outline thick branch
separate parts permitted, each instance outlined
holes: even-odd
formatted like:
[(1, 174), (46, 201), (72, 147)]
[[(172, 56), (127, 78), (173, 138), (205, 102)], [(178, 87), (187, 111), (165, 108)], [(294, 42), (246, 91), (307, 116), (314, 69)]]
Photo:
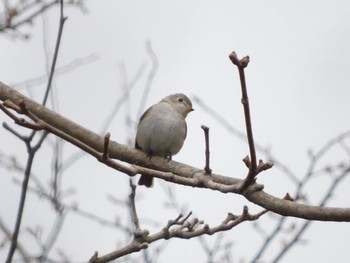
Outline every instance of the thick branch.
[[(237, 185), (242, 181), (240, 179), (214, 174), (210, 176), (204, 176), (204, 170), (181, 163), (165, 160), (164, 158), (153, 156), (151, 162), (145, 153), (131, 147), (110, 141), (108, 151), (108, 156), (131, 164), (135, 164), (157, 170), (151, 175), (171, 182), (175, 182), (194, 187), (215, 190), (225, 193), (238, 193)], [(292, 216), (311, 220), (332, 221), (350, 221), (350, 208), (330, 208), (304, 205), (274, 197), (261, 190), (262, 186), (255, 183), (242, 194), (252, 202), (265, 208), (266, 209), (285, 216)], [(69, 120), (19, 93), (0, 82), (0, 100), (3, 101), (9, 100), (18, 106), (23, 99), (28, 110), (43, 121), (103, 154), (104, 146), (104, 137), (97, 134)]]

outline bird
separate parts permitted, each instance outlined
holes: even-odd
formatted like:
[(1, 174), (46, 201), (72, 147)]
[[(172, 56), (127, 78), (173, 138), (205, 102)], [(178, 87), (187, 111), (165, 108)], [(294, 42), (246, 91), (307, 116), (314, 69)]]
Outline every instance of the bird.
[[(140, 118), (135, 139), (135, 148), (147, 153), (150, 158), (154, 155), (163, 157), (171, 160), (172, 156), (178, 153), (182, 147), (187, 134), (187, 125), (185, 119), (190, 112), (194, 110), (190, 99), (185, 95), (181, 93), (176, 93), (166, 97), (146, 110)], [(153, 187), (153, 176), (141, 175), (137, 185), (143, 185), (147, 187)]]

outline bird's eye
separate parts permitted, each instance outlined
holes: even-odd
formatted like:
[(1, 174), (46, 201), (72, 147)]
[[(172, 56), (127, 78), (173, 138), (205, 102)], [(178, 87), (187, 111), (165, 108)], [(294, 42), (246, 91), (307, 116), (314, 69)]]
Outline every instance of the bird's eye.
[(185, 100), (181, 97), (179, 97), (178, 100), (179, 102), (183, 102)]

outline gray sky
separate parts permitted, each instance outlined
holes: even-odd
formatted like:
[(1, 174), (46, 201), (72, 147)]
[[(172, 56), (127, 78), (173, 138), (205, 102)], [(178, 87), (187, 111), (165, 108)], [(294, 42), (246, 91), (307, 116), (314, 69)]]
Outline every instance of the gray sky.
[[(317, 150), (330, 139), (349, 129), (350, 67), (350, 3), (346, 1), (295, 1), (172, 1), (86, 1), (87, 15), (73, 8), (65, 8), (66, 22), (57, 66), (63, 66), (78, 58), (96, 54), (97, 60), (70, 72), (56, 77), (54, 83), (56, 102), (55, 109), (72, 120), (97, 132), (123, 91), (120, 64), (124, 64), (129, 82), (142, 64), (146, 65), (145, 73), (130, 94), (130, 105), (122, 109), (108, 128), (114, 140), (124, 143), (133, 138), (134, 129), (125, 127), (126, 113), (131, 110), (131, 121), (136, 124), (138, 107), (151, 63), (146, 50), (146, 44), (149, 40), (160, 63), (146, 105), (148, 107), (170, 93), (182, 92), (192, 97), (197, 96), (243, 133), (245, 128), (237, 70), (228, 59), (228, 54), (234, 50), (240, 58), (248, 54), (251, 59), (246, 74), (255, 139), (260, 145), (270, 148), (273, 154), (301, 178), (305, 173), (308, 163), (307, 149)], [(241, 160), (249, 152), (245, 142), (232, 135), (204, 110), (194, 103), (195, 111), (188, 116), (188, 136), (182, 151), (173, 159), (198, 167), (204, 167), (204, 139), (199, 125), (205, 124), (211, 128), (211, 160), (213, 172), (243, 178), (247, 172)], [(35, 28), (27, 27), (20, 31), (32, 34), (29, 41), (12, 40), (2, 37), (0, 41), (0, 81), (9, 84), (18, 83), (41, 76), (46, 73), (43, 32), (45, 32), (49, 55), (53, 53), (57, 30), (58, 9), (53, 9), (42, 18), (35, 19)], [(129, 190), (126, 176), (119, 175), (88, 157), (84, 157), (67, 171), (62, 182), (64, 190), (75, 188), (77, 193), (67, 199), (67, 203), (79, 202), (80, 207), (113, 220), (121, 209), (106, 202), (106, 193), (125, 199)], [(345, 262), (350, 233), (347, 224), (314, 223), (305, 236), (306, 243), (293, 248), (282, 262)], [(85, 219), (69, 214), (67, 228), (59, 237), (57, 247), (67, 251), (69, 257), (80, 262), (90, 257), (96, 249), (102, 254), (115, 249), (117, 232), (106, 227), (89, 226), (89, 231), (84, 230)], [(176, 186), (175, 190), (179, 201), (201, 219), (215, 226), (225, 218), (227, 212), (240, 213), (243, 205), (248, 205), (253, 212), (260, 210), (239, 197)], [(140, 189), (139, 213), (141, 218), (153, 218), (159, 212), (161, 225), (178, 215), (176, 211), (164, 208), (166, 184), (157, 180), (152, 190)], [(260, 244), (261, 238), (253, 229), (252, 223), (244, 223), (231, 231), (226, 238), (234, 241), (234, 261), (251, 260), (251, 254)], [(159, 258), (160, 262), (204, 262), (203, 253), (193, 253), (201, 248), (196, 240), (187, 241), (171, 241)], [(0, 214), (9, 222), (15, 218), (19, 189), (9, 176), (4, 180), (5, 171), (0, 169), (1, 186), (7, 184), (11, 186), (0, 193)], [(293, 193), (295, 188), (278, 169), (273, 169), (258, 178), (269, 193), (281, 197), (287, 192)], [(49, 209), (47, 204), (38, 205), (35, 197), (28, 201), (24, 226), (43, 223), (48, 230), (51, 222), (44, 222), (37, 216)], [(24, 158), (23, 146), (4, 130), (0, 128), (2, 151)], [(330, 202), (334, 206), (349, 206), (349, 179), (344, 182)], [(310, 182), (306, 189), (311, 203), (316, 204), (327, 178)], [(35, 164), (34, 171), (47, 184), (50, 179), (50, 158), (43, 153), (39, 156), (48, 162)], [(326, 158), (320, 166), (344, 161), (344, 155), (336, 152)], [(34, 98), (40, 102), (45, 85), (40, 85), (29, 89)], [(282, 243), (276, 243), (264, 258), (268, 263), (281, 248)], [(271, 228), (275, 219), (267, 214), (261, 221), (262, 227)], [(76, 150), (71, 146), (64, 145), (64, 159)], [(155, 231), (163, 226), (149, 226), (146, 221), (145, 226)], [(208, 242), (213, 243), (216, 237), (207, 237)], [(10, 121), (0, 113), (0, 120)], [(7, 195), (12, 197), (10, 202), (5, 201)], [(328, 246), (331, 239), (334, 246)]]

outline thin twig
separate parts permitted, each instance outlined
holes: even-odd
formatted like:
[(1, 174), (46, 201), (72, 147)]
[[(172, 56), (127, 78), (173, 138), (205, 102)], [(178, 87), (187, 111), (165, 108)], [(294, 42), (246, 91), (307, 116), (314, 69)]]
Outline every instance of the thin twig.
[(56, 62), (57, 62), (58, 52), (60, 47), (64, 24), (67, 18), (68, 17), (64, 17), (63, 11), (64, 5), (64, 1), (62, 0), (60, 0), (60, 19), (59, 24), (58, 35), (56, 40), (56, 44), (52, 63), (49, 77), (46, 89), (42, 103), (42, 105), (46, 105), (46, 104), (48, 97), (52, 84), (53, 77), (55, 72)]
[[(29, 16), (23, 19), (18, 22), (13, 24), (11, 23), (11, 19), (7, 19), (8, 21), (4, 26), (0, 27), (0, 32), (5, 30), (8, 29), (14, 30), (20, 26), (24, 24), (28, 24), (29, 23), (37, 16), (44, 12), (51, 7), (57, 4), (57, 0), (54, 0), (49, 3), (42, 5), (42, 7), (37, 10), (29, 15)], [(21, 10), (19, 11), (24, 13), (24, 12), (28, 10)], [(30, 7), (32, 7), (31, 5)]]
[(181, 213), (175, 220), (169, 220), (166, 226), (160, 231), (151, 235), (148, 234), (143, 236), (142, 239), (134, 239), (131, 243), (124, 247), (103, 256), (99, 257), (97, 252), (93, 255), (89, 262), (92, 263), (101, 263), (110, 261), (131, 253), (139, 251), (148, 247), (148, 245), (161, 239), (179, 238), (184, 239), (189, 239), (204, 235), (212, 235), (216, 233), (229, 230), (241, 223), (247, 221), (252, 221), (256, 220), (266, 212), (264, 211), (253, 215), (248, 212), (248, 208), (244, 205), (243, 211), (241, 215), (235, 215), (229, 212), (225, 219), (219, 225), (212, 227), (206, 224), (203, 225), (203, 221), (194, 218), (190, 221), (191, 212), (184, 216)]
[[(26, 166), (24, 173), (24, 178), (22, 183), (21, 194), (15, 224), (8, 255), (5, 263), (11, 263), (12, 259), (17, 247), (17, 242), (22, 219), (28, 186), (30, 174), (31, 174), (31, 168), (33, 164), (34, 156), (41, 146), (43, 142), (48, 134), (47, 132), (43, 132), (38, 142), (33, 147), (31, 144), (33, 137), (29, 136), (30, 137), (21, 136), (17, 133), (14, 133), (17, 137), (22, 139), (25, 144), (27, 149), (28, 155)], [(28, 124), (31, 129), (33, 129), (32, 133), (38, 129), (37, 125), (28, 122), (24, 119), (18, 118), (7, 109), (6, 107), (14, 109), (18, 112), (26, 115), (30, 117), (31, 115), (28, 110), (23, 99), (20, 101), (18, 106), (8, 100), (1, 105), (1, 109), (10, 117), (14, 119), (16, 123), (20, 125), (24, 125)]]
[(140, 235), (144, 234), (140, 227), (139, 220), (137, 213), (135, 200), (136, 194), (136, 185), (134, 184), (133, 183), (131, 179), (130, 178), (129, 183), (131, 191), (129, 195), (129, 203), (131, 218), (134, 225), (135, 231), (135, 237), (137, 237)]
[(212, 169), (211, 171), (210, 164), (210, 158), (209, 141), (209, 127), (202, 125), (201, 128), (203, 129), (205, 136), (205, 161), (206, 159), (204, 170), (207, 175), (211, 175)]
[[(24, 263), (30, 263), (32, 262), (28, 253), (21, 243), (18, 242), (17, 245), (17, 250), (22, 259)], [(1, 217), (0, 218), (0, 228), (5, 236), (5, 238), (9, 240), (12, 238), (12, 234), (10, 229), (6, 226), (5, 222), (3, 221)]]
[[(326, 153), (330, 151), (331, 147), (341, 143), (350, 136), (350, 131), (348, 131), (343, 133), (332, 139), (323, 146), (314, 155), (311, 161), (306, 173), (304, 177), (297, 186), (296, 192), (293, 194), (294, 198), (290, 197), (290, 194), (286, 195), (284, 199), (288, 200), (293, 199), (293, 201), (297, 201), (301, 198), (302, 194), (302, 189), (307, 183), (315, 172), (315, 168), (318, 164), (318, 162)], [(281, 217), (278, 223), (271, 232), (265, 239), (265, 241), (260, 248), (253, 259), (253, 262), (259, 261), (270, 246), (279, 233), (285, 223), (286, 223), (287, 219), (286, 217)], [(335, 180), (330, 187), (326, 195), (321, 204), (325, 205), (324, 204), (325, 201), (329, 199), (334, 190), (335, 187), (339, 180), (345, 177), (341, 176)], [(347, 171), (349, 168), (344, 167), (346, 172)]]
[(142, 97), (141, 102), (139, 108), (138, 115), (137, 115), (139, 118), (144, 110), (144, 109), (148, 95), (149, 95), (150, 89), (156, 73), (158, 68), (158, 59), (155, 53), (152, 48), (152, 46), (150, 41), (147, 41), (146, 45), (146, 49), (148, 54), (151, 59), (152, 63), (152, 68), (148, 76), (146, 84)]
[[(312, 221), (307, 220), (309, 221), (304, 221), (302, 225), (294, 235), (294, 236), (288, 243), (284, 245), (282, 249), (276, 256), (272, 262), (277, 263), (275, 262), (280, 262), (281, 259), (295, 244), (296, 243), (301, 240), (301, 236), (305, 233), (306, 229), (311, 225)], [(324, 206), (334, 192), (335, 188), (348, 176), (350, 171), (350, 166), (349, 168), (344, 170), (332, 183), (329, 187), (320, 203), (319, 202), (319, 206)]]
[(104, 161), (108, 159), (108, 151), (109, 143), (111, 135), (109, 132), (105, 135), (104, 140), (104, 146), (102, 156), (102, 160), (104, 160)]
[(245, 191), (254, 181), (257, 174), (257, 163), (256, 154), (253, 136), (252, 126), (250, 112), (248, 96), (246, 85), (244, 70), (247, 66), (249, 62), (249, 55), (239, 60), (236, 53), (232, 52), (229, 57), (233, 64), (237, 66), (239, 72), (241, 87), (242, 95), (242, 99), (241, 101), (243, 105), (246, 127), (248, 141), (250, 153), (250, 162), (249, 171), (247, 176), (240, 187), (240, 191)]
[(10, 247), (6, 261), (6, 263), (11, 263), (12, 261), (13, 256), (17, 247), (17, 242), (23, 214), (26, 197), (28, 187), (29, 179), (31, 173), (31, 169), (33, 164), (34, 157), (37, 150), (38, 150), (48, 133), (43, 133), (40, 140), (35, 147), (31, 147), (30, 142), (27, 141), (26, 143), (28, 154), (27, 162), (24, 174), (24, 178), (22, 184), (20, 200), (16, 219), (15, 226), (12, 236)]
[[(199, 106), (210, 115), (217, 121), (232, 134), (233, 134), (240, 139), (246, 142), (247, 142), (247, 136), (242, 132), (232, 126), (232, 124), (222, 117), (222, 115), (214, 110), (215, 109), (211, 108), (200, 99), (199, 97), (196, 96), (191, 98), (197, 103), (195, 104)], [(274, 156), (269, 149), (262, 146), (255, 142), (255, 146), (256, 150), (266, 155), (269, 160), (273, 161), (276, 167), (280, 169), (293, 183), (298, 184), (299, 180), (296, 174), (292, 172), (289, 168)]]

